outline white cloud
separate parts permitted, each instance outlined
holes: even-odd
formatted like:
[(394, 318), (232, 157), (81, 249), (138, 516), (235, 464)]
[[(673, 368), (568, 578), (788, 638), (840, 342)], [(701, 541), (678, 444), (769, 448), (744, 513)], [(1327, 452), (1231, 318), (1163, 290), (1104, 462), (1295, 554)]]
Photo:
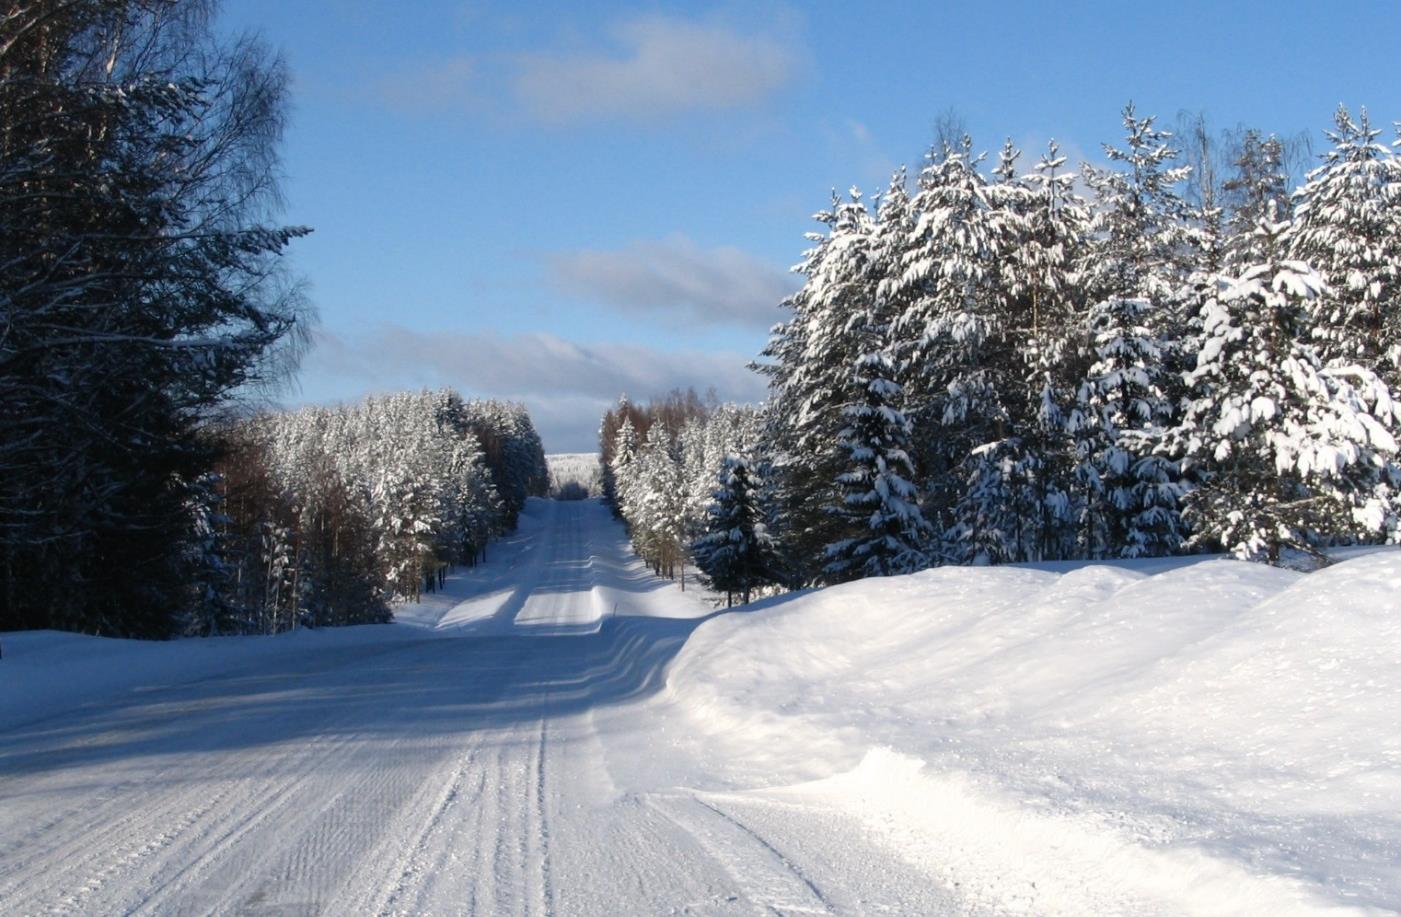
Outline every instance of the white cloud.
[(679, 234), (662, 241), (641, 241), (617, 250), (586, 250), (553, 256), (549, 262), (554, 285), (565, 293), (593, 300), (622, 312), (672, 323), (678, 320), (691, 324), (748, 326), (766, 329), (783, 318), (778, 304), (798, 286), (792, 275), (733, 247), (704, 249)]
[(788, 42), (760, 34), (747, 34), (722, 26), (662, 16), (652, 16), (626, 21), (612, 31), (621, 53), (557, 55), (538, 53), (519, 56), (512, 86), (517, 100), (538, 119), (553, 123), (616, 118), (640, 120), (692, 111), (728, 110), (753, 106), (789, 83), (798, 70), (799, 55)]
[[(449, 385), (469, 394), (525, 401), (550, 451), (590, 451), (602, 411), (624, 392), (639, 400), (690, 386), (703, 393), (713, 387), (720, 399), (754, 403), (765, 396), (764, 380), (746, 367), (751, 356), (729, 352), (664, 351), (640, 345), (613, 343), (579, 344), (543, 332), (504, 337), (494, 333), (422, 332), (390, 324), (363, 336), (348, 337), (321, 330), (305, 367), (307, 377), (317, 380), (317, 391), (338, 390), (353, 395), (380, 389)], [(334, 377), (341, 382), (328, 386), (326, 377)]]

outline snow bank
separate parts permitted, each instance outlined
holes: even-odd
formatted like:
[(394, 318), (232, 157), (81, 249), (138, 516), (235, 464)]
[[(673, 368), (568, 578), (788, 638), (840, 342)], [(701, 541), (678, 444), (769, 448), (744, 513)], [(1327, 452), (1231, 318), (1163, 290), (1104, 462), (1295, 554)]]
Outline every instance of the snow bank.
[[(1401, 555), (1389, 551), (1353, 559), (1310, 575), (1220, 559), (1150, 574), (1127, 566), (1082, 566), (1074, 569), (948, 568), (831, 588), (709, 621), (694, 634), (670, 670), (667, 701), (687, 722), (668, 735), (726, 788), (790, 785), (784, 792), (817, 795), (868, 820), (873, 837), (889, 837), (892, 855), (945, 864), (972, 902), (1044, 913), (1071, 913), (1091, 902), (1099, 912), (1310, 913), (1342, 906), (1376, 912), (1401, 905)], [(987, 879), (975, 895), (969, 875)]]

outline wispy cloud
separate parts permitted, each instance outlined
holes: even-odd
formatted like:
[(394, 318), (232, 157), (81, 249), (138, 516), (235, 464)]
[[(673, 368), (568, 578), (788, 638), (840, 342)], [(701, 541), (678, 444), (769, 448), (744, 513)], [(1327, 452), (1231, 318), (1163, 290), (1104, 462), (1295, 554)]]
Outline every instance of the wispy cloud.
[(800, 55), (790, 43), (768, 35), (742, 32), (725, 26), (657, 15), (626, 21), (611, 30), (617, 49), (612, 54), (529, 54), (519, 57), (512, 84), (514, 95), (535, 117), (554, 124), (602, 118), (640, 120), (692, 111), (715, 111), (751, 107), (787, 85), (798, 70)]
[(556, 125), (602, 120), (643, 122), (693, 112), (717, 112), (753, 108), (791, 83), (807, 58), (798, 43), (782, 30), (735, 26), (663, 15), (653, 15), (624, 20), (607, 29), (607, 44), (594, 50), (491, 52), (452, 55), (428, 61), (413, 61), (377, 81), (371, 89), (380, 102), (395, 110), (422, 113), (488, 109), (503, 115)]
[(791, 274), (733, 247), (702, 248), (685, 236), (677, 235), (658, 241), (642, 241), (614, 250), (585, 250), (552, 256), (548, 262), (553, 284), (564, 293), (595, 301), (618, 311), (669, 323), (679, 321), (706, 325), (736, 325), (766, 328), (782, 318), (778, 303), (798, 286)]
[(721, 399), (748, 402), (761, 400), (765, 393), (764, 381), (746, 367), (751, 356), (730, 352), (666, 351), (634, 344), (608, 343), (580, 344), (544, 332), (507, 336), (492, 333), (424, 332), (388, 324), (367, 335), (350, 337), (320, 330), (316, 346), (308, 358), (305, 372), (312, 377), (333, 376), (353, 384), (336, 386), (363, 391), (405, 387), (451, 385), (466, 393), (523, 400), (531, 409), (548, 447), (558, 451), (589, 450), (602, 410), (625, 392), (639, 400), (689, 386), (703, 393), (712, 387)]

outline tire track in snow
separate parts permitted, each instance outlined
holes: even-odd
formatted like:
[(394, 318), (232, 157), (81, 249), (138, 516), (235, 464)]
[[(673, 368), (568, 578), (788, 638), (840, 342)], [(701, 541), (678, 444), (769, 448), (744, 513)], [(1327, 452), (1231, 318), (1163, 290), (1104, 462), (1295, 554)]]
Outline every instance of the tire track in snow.
[(777, 914), (832, 914), (837, 912), (827, 895), (809, 876), (775, 845), (735, 817), (694, 794), (681, 795), (651, 795), (642, 798), (644, 803), (658, 810), (681, 830), (692, 837), (736, 882), (742, 898)]
[(428, 856), (434, 841), (448, 832), (449, 813), (455, 814), (459, 807), (465, 805), (471, 806), (480, 799), (485, 783), (484, 773), (478, 769), (474, 775), (470, 774), (478, 759), (478, 748), (469, 748), (459, 758), (457, 764), (425, 816), (421, 818), (422, 828), (396, 861), (394, 871), (397, 875), (390, 886), (382, 892), (379, 902), (369, 910), (384, 916), (414, 913), (414, 909), (403, 909), (398, 906), (410, 893), (415, 891), (428, 871)]
[(536, 823), (534, 835), (537, 839), (540, 875), (541, 913), (547, 915), (554, 913), (554, 893), (551, 874), (549, 844), (550, 840), (546, 801), (546, 750), (549, 732), (548, 719), (542, 717), (539, 726), (539, 739), (534, 760), (535, 771), (534, 788), (534, 809)]
[[(201, 807), (197, 815), (181, 819), (179, 830), (161, 833), (165, 843), (143, 846), (143, 856), (136, 858), (127, 857), (122, 863), (120, 887), (156, 887), (162, 889), (157, 897), (167, 901), (192, 884), (186, 877), (199, 874), (202, 867), (239, 846), (244, 837), (290, 806), (304, 787), (308, 765), (335, 759), (352, 740), (346, 738), (319, 741), (284, 763), (276, 782), (269, 784), (266, 778), (242, 778), (235, 783), (241, 792), (223, 794), (218, 803)], [(190, 840), (177, 861), (168, 865), (157, 855), (175, 850), (175, 841), (186, 838)], [(110, 909), (148, 911), (147, 901), (113, 901)], [(89, 913), (85, 900), (82, 905), (64, 913)], [(116, 875), (110, 866), (104, 873), (107, 885)], [(260, 803), (250, 811), (247, 802), (256, 796)], [(178, 806), (189, 794), (172, 800), (172, 808)], [(148, 813), (144, 820), (147, 824), (160, 823)], [(139, 875), (146, 879), (141, 884), (135, 881)], [(213, 831), (204, 825), (220, 826)]]
[[(324, 899), (324, 887), (337, 879), (336, 870), (321, 867), (340, 863), (355, 846), (351, 833), (356, 821), (351, 813), (366, 802), (383, 799), (390, 774), (382, 767), (363, 767), (367, 749), (363, 741), (351, 740), (337, 757), (322, 756), (320, 763), (331, 773), (348, 771), (357, 775), (349, 780), (338, 780), (329, 793), (322, 790), (331, 780), (320, 767), (305, 769), (276, 797), (253, 811), (178, 876), (166, 881), (162, 892), (144, 902), (137, 914), (170, 914), (232, 910), (241, 912), (267, 907), (280, 890), (291, 888), (301, 891), (299, 904), (315, 907)], [(391, 759), (399, 740), (387, 744)]]

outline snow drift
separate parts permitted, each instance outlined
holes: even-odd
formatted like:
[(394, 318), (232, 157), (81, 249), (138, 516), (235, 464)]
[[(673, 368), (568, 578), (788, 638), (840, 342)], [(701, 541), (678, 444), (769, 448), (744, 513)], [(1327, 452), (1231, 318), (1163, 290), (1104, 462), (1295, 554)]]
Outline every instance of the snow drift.
[(869, 580), (768, 603), (752, 614), (717, 617), (695, 632), (670, 671), (666, 700), (688, 724), (668, 732), (723, 789), (787, 786), (779, 792), (818, 797), (858, 814), (895, 855), (945, 873), (972, 905), (1069, 913), (1092, 901), (1101, 912), (1286, 913), (1351, 908), (1366, 912), (1401, 907), (1401, 598), (1401, 552), (1358, 557), (1311, 575), (1217, 559), (1150, 575), (1132, 565), (1079, 566), (1062, 572), (1020, 568), (941, 568), (909, 576)]

